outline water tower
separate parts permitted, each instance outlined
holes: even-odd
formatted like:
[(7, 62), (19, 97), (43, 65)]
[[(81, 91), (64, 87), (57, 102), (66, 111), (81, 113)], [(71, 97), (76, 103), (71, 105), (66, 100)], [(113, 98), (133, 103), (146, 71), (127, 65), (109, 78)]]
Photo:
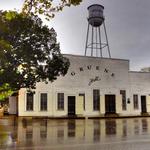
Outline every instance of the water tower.
[[(91, 56), (102, 57), (103, 57), (103, 51), (104, 47), (106, 49), (107, 47), (107, 50), (109, 58), (111, 58), (111, 56), (108, 41), (106, 29), (105, 23), (105, 19), (103, 14), (104, 8), (104, 6), (97, 4), (95, 4), (88, 7), (89, 14), (88, 19), (88, 25), (86, 41), (85, 52), (85, 56), (87, 56), (89, 52)], [(102, 27), (103, 25), (103, 29)]]

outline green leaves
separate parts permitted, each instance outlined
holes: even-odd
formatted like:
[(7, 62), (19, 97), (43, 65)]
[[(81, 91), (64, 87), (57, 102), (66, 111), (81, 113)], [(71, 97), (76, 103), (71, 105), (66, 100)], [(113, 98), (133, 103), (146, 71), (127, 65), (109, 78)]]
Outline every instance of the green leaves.
[(8, 97), (13, 94), (13, 92), (9, 86), (10, 85), (6, 83), (0, 86), (0, 101), (3, 100), (4, 100)]
[(7, 20), (10, 20), (15, 18), (16, 16), (16, 12), (12, 11), (10, 11), (6, 13), (5, 16)]
[(56, 80), (58, 76), (66, 74), (70, 64), (67, 58), (65, 58), (61, 55), (58, 42), (57, 44), (56, 35), (54, 29), (48, 29), (48, 27), (42, 25), (42, 21), (36, 15), (44, 15), (47, 20), (49, 20), (54, 17), (56, 12), (62, 11), (64, 7), (69, 7), (72, 5), (76, 6), (80, 4), (83, 0), (60, 0), (57, 2), (53, 0), (25, 0), (21, 14), (19, 14), (15, 11), (0, 11), (0, 100), (4, 99), (13, 93), (12, 91), (16, 91), (22, 88), (35, 88), (37, 82), (44, 81), (42, 82), (52, 81)]
[(47, 20), (48, 20), (54, 17), (56, 12), (62, 11), (64, 7), (70, 7), (72, 5), (77, 6), (75, 5), (79, 5), (82, 1), (83, 0), (58, 0), (57, 2), (54, 0), (25, 0), (24, 3), (23, 7), (22, 12), (26, 14), (30, 14), (33, 13), (37, 15), (41, 14), (44, 15)]
[[(4, 88), (3, 85), (8, 84), (12, 91), (16, 91), (22, 88), (35, 88), (37, 82), (41, 81), (45, 82), (50, 81), (54, 81), (58, 76), (66, 74), (69, 66), (69, 61), (61, 55), (60, 51), (59, 46), (56, 39), (56, 33), (53, 28), (49, 29), (47, 26), (43, 26), (41, 19), (34, 15), (27, 16), (22, 14), (15, 12), (0, 11), (0, 23), (1, 21), (0, 30), (0, 88)], [(10, 90), (8, 93), (10, 94)]]

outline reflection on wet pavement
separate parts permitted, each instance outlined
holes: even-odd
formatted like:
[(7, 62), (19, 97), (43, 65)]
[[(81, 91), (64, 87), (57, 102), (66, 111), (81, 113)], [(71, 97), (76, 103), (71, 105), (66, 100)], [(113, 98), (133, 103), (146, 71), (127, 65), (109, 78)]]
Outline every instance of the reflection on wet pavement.
[(149, 150), (150, 144), (150, 118), (112, 119), (100, 120), (96, 119), (74, 120), (69, 119), (64, 120), (36, 119), (26, 119), (8, 118), (6, 119), (0, 119), (0, 149), (52, 149), (83, 149), (88, 149), (119, 150), (123, 150), (127, 149), (138, 150), (142, 149), (143, 150)]

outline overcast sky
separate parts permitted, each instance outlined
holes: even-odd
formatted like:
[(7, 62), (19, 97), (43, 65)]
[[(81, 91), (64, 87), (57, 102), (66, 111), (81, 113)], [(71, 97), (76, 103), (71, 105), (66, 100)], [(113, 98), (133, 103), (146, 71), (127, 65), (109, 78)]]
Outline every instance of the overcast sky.
[[(87, 19), (88, 15), (87, 8), (89, 5), (97, 3), (102, 5), (105, 7), (104, 11), (106, 27), (107, 31), (110, 48), (111, 54), (113, 58), (121, 58), (130, 60), (130, 70), (140, 70), (140, 68), (150, 66), (150, 0), (83, 0), (80, 6), (74, 7), (66, 8), (61, 12), (56, 14), (55, 18), (49, 22), (45, 22), (50, 27), (54, 27), (57, 33), (58, 37), (58, 43), (59, 41), (62, 53), (84, 55), (85, 48), (85, 44), (87, 28)], [(16, 8), (20, 10), (23, 0), (0, 0), (0, 9), (12, 9)]]

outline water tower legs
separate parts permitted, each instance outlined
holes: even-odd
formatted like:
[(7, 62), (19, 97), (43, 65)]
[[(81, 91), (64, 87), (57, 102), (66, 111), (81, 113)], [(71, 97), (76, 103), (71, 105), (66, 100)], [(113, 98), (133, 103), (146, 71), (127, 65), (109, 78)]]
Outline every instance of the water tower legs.
[(111, 57), (110, 50), (108, 40), (106, 29), (105, 22), (103, 22), (104, 29), (105, 33), (106, 40), (108, 51), (110, 59)]
[[(103, 37), (102, 34), (101, 29), (100, 27), (102, 26), (100, 26), (96, 27), (92, 26), (88, 23), (87, 34), (86, 39), (85, 52), (85, 56), (88, 56), (88, 53), (90, 56), (103, 57), (103, 49), (106, 48), (107, 48), (109, 58), (111, 58), (111, 55), (109, 47), (107, 34), (106, 29), (105, 22), (102, 23), (103, 27)], [(91, 28), (91, 32), (90, 30)], [(88, 51), (89, 49), (89, 52)]]
[(87, 34), (86, 39), (86, 40), (85, 53), (85, 57), (87, 53), (87, 51), (88, 40), (89, 34), (89, 26), (90, 26), (88, 22)]

